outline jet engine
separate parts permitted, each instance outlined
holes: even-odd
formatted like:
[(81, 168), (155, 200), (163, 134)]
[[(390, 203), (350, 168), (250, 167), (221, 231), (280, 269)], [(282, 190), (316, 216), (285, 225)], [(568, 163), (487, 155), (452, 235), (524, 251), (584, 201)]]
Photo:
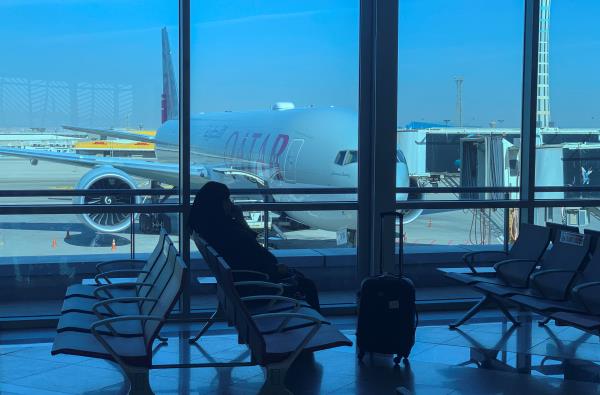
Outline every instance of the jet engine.
[[(407, 210), (404, 210), (404, 223), (407, 224), (413, 221), (419, 217), (422, 213), (424, 209), (411, 209)], [(407, 201), (422, 200), (423, 198), (423, 194), (418, 192), (412, 192), (408, 194)], [(414, 177), (409, 177), (409, 187), (414, 188), (419, 187), (418, 179)]]
[[(86, 190), (128, 190), (137, 189), (136, 183), (129, 175), (122, 171), (111, 166), (100, 166), (88, 171), (80, 180), (76, 188)], [(79, 215), (81, 221), (91, 229), (97, 232), (108, 233), (114, 233), (123, 231), (131, 225), (131, 214), (127, 213), (93, 213)], [(78, 196), (73, 198), (73, 203), (81, 205), (111, 205), (140, 204), (141, 200), (139, 196), (123, 196), (116, 193), (99, 196)]]

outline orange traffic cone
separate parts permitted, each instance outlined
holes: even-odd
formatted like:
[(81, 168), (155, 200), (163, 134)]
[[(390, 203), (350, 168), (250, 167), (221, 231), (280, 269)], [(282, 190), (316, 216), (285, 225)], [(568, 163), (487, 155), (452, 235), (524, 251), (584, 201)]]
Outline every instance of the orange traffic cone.
[(112, 241), (112, 243), (111, 250), (114, 251), (116, 251), (116, 242), (114, 238)]
[(57, 243), (55, 238), (54, 240), (53, 238), (51, 246), (52, 248), (56, 248), (57, 247)]

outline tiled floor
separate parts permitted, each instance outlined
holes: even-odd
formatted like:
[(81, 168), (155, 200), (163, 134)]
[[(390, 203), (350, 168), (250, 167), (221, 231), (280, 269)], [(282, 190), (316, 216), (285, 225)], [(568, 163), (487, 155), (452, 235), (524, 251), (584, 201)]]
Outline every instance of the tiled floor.
[[(600, 344), (598, 338), (571, 328), (554, 326), (540, 327), (524, 314), (522, 326), (512, 327), (502, 320), (464, 325), (461, 330), (451, 331), (445, 326), (429, 326), (425, 324), (418, 328), (417, 341), (412, 351), (409, 364), (394, 368), (390, 356), (367, 355), (362, 364), (356, 361), (354, 346), (317, 352), (312, 360), (309, 356), (298, 361), (288, 375), (287, 386), (296, 394), (528, 394), (592, 394), (600, 392)], [(127, 394), (128, 385), (115, 366), (105, 361), (71, 356), (50, 356), (51, 340), (43, 343), (0, 344), (0, 394)], [(230, 369), (209, 368), (154, 370), (151, 374), (151, 385), (157, 394), (258, 394), (264, 379), (262, 370), (256, 366)], [(238, 344), (236, 335), (220, 326), (209, 336), (204, 337), (197, 347), (187, 345), (188, 331), (176, 326), (166, 328), (170, 343), (156, 351), (154, 363), (201, 362), (213, 358), (219, 361), (248, 360), (247, 350)], [(335, 319), (341, 329), (354, 341), (353, 318)]]

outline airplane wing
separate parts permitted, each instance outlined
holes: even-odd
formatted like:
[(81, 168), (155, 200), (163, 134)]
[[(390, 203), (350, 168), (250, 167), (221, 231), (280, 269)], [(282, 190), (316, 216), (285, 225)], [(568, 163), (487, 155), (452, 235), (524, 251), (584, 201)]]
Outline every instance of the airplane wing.
[[(179, 181), (179, 168), (178, 164), (170, 163), (163, 163), (123, 158), (103, 157), (88, 155), (83, 155), (67, 153), (0, 147), (0, 155), (4, 155), (24, 158), (32, 160), (42, 160), (84, 167), (109, 166), (119, 169), (130, 175), (146, 178), (166, 183), (173, 185), (177, 185)], [(206, 179), (208, 175), (208, 169), (200, 165), (192, 165), (190, 169), (192, 182), (196, 182), (201, 183), (202, 178)]]
[(98, 129), (86, 128), (64, 125), (63, 128), (67, 130), (97, 135), (104, 137), (110, 137), (130, 140), (134, 141), (147, 142), (151, 143), (155, 141), (153, 136), (118, 130), (110, 129)]

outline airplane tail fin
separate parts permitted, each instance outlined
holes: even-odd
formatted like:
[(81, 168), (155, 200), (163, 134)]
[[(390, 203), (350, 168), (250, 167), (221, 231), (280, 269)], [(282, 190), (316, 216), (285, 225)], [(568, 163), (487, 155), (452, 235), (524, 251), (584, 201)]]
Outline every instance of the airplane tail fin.
[(161, 30), (162, 36), (162, 62), (163, 84), (163, 91), (161, 101), (161, 119), (162, 123), (166, 122), (167, 120), (178, 119), (179, 115), (178, 111), (179, 109), (177, 86), (175, 78), (167, 30), (166, 27)]

